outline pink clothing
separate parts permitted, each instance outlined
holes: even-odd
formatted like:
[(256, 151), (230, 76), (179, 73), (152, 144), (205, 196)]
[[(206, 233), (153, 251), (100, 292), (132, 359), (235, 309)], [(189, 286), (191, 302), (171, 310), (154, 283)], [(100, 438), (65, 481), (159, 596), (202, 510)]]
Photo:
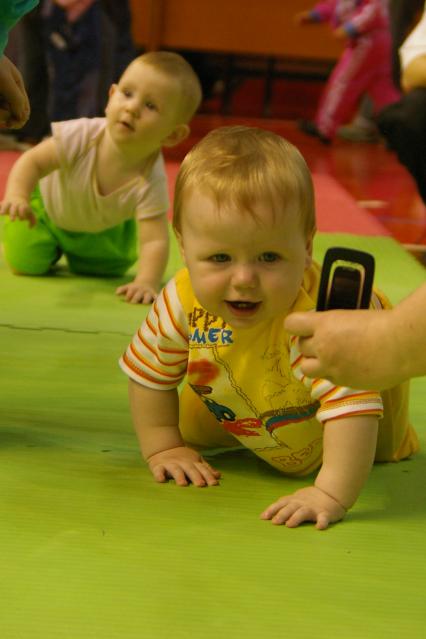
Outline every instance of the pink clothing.
[(55, 4), (65, 10), (67, 17), (68, 22), (76, 22), (86, 11), (93, 3), (94, 5), (95, 0), (55, 0)]
[(389, 24), (387, 4), (387, 0), (330, 0), (317, 3), (312, 12), (315, 19), (322, 22), (330, 22), (334, 28), (342, 26), (353, 34), (360, 35), (371, 31), (375, 29), (389, 29)]
[(310, 13), (314, 20), (330, 22), (334, 28), (343, 27), (347, 33), (348, 39), (343, 53), (329, 79), (319, 105), (315, 119), (315, 123), (320, 133), (325, 137), (332, 138), (340, 125), (348, 121), (355, 110), (362, 96), (367, 93), (371, 97), (376, 112), (399, 99), (401, 95), (392, 82), (391, 69), (391, 40), (386, 0), (333, 0), (326, 2), (319, 2)]

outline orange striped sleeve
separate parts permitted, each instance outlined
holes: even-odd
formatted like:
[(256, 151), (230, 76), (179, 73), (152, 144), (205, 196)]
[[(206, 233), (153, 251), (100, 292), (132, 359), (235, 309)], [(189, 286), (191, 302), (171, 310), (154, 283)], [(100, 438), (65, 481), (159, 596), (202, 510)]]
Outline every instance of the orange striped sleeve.
[[(151, 386), (152, 384), (159, 385), (168, 386), (170, 381), (162, 381), (155, 377), (148, 374), (143, 370), (135, 365), (133, 361), (128, 358), (127, 353), (125, 353), (120, 361), (130, 370), (134, 372), (137, 377), (135, 381), (139, 381), (143, 385)], [(143, 384), (142, 380), (149, 382), (148, 384)], [(128, 376), (134, 378), (133, 374)]]
[(290, 339), (290, 361), (294, 375), (310, 392), (313, 399), (319, 401), (320, 407), (317, 412), (316, 417), (320, 422), (325, 423), (326, 421), (353, 416), (368, 415), (376, 415), (380, 418), (383, 414), (383, 403), (380, 393), (373, 391), (357, 390), (335, 385), (327, 379), (317, 378), (312, 379), (305, 376), (300, 367), (302, 357), (298, 347), (297, 339)]
[(335, 386), (327, 395), (323, 400), (323, 403), (327, 402), (327, 405), (330, 406), (336, 405), (342, 402), (350, 403), (351, 401), (358, 402), (363, 401), (367, 402), (371, 399), (375, 400), (377, 393), (375, 392), (365, 391), (355, 392), (351, 389), (343, 387)]
[(148, 316), (145, 321), (147, 326), (154, 336), (158, 335), (157, 334), (157, 331), (149, 316)]
[(165, 288), (164, 295), (164, 304), (167, 309), (170, 320), (172, 324), (175, 329), (182, 337), (184, 339), (188, 342), (188, 332), (184, 333), (180, 324), (178, 320), (174, 317), (173, 309), (169, 295)]
[(160, 294), (151, 308), (147, 317), (135, 334), (132, 341), (127, 348), (119, 363), (123, 371), (136, 382), (154, 389), (171, 389), (178, 386), (186, 374), (188, 358), (188, 337), (189, 331), (186, 315), (179, 298), (173, 279)]
[[(167, 367), (167, 364), (162, 366), (156, 366), (150, 361), (143, 357), (143, 355), (137, 351), (133, 343), (131, 343), (128, 348), (133, 356), (132, 360), (135, 365), (137, 364), (138, 368), (142, 370), (146, 369), (150, 371), (154, 374), (158, 374), (166, 378), (176, 379), (176, 375), (170, 374), (163, 369)], [(155, 355), (155, 362), (156, 360), (160, 365), (161, 363)]]
[(332, 421), (335, 419), (341, 419), (347, 417), (360, 416), (364, 416), (368, 415), (377, 416), (379, 415), (378, 411), (373, 409), (369, 410), (368, 410), (362, 409), (364, 410), (355, 411), (351, 411), (346, 414), (339, 414), (334, 417), (331, 417), (324, 421)]
[[(187, 360), (186, 352), (182, 350), (163, 349), (157, 348), (157, 350), (147, 341), (139, 330), (138, 335), (139, 339), (145, 348), (149, 350), (158, 360), (162, 365), (168, 366), (181, 363)], [(162, 360), (159, 354), (161, 352), (178, 355), (182, 358), (172, 362), (166, 360)]]

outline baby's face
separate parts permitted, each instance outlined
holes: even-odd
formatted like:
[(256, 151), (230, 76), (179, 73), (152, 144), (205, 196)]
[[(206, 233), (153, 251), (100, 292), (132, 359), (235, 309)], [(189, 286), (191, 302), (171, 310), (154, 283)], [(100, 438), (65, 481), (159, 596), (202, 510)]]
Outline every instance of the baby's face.
[(195, 295), (204, 308), (213, 314), (221, 317), (234, 328), (246, 328), (282, 315), (286, 315), (296, 300), (302, 283), (305, 269), (311, 262), (311, 252), (312, 238), (306, 239), (297, 211), (280, 212), (274, 215), (268, 204), (259, 202), (252, 207), (255, 214), (262, 222), (258, 222), (247, 212), (237, 211), (231, 204), (218, 209), (211, 197), (195, 190), (185, 200), (183, 204), (180, 244), (183, 256), (189, 271)]
[(111, 136), (115, 143), (119, 145), (141, 148), (143, 155), (156, 151), (162, 146), (178, 124), (178, 109), (180, 101), (180, 91), (178, 82), (150, 66), (140, 61), (135, 61), (125, 71), (118, 84), (111, 87), (109, 100), (106, 108), (107, 126)]

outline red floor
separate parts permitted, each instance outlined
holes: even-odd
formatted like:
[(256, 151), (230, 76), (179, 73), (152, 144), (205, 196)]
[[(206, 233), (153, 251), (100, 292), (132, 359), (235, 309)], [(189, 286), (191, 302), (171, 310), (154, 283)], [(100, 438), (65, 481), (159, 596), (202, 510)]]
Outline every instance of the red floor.
[(388, 230), (400, 243), (426, 245), (426, 208), (417, 193), (416, 187), (411, 177), (399, 163), (394, 154), (385, 149), (384, 145), (353, 143), (337, 140), (329, 147), (324, 147), (319, 141), (310, 138), (299, 132), (294, 121), (205, 114), (196, 117), (193, 123), (193, 136), (179, 147), (168, 152), (168, 158), (179, 161), (191, 146), (210, 130), (218, 126), (240, 123), (270, 129), (283, 136), (296, 145), (305, 157), (312, 172), (333, 177), (352, 197), (361, 206)]
[(314, 173), (327, 175), (335, 179), (352, 197), (361, 206), (388, 230), (400, 243), (426, 246), (426, 208), (418, 195), (414, 181), (392, 152), (388, 151), (383, 144), (352, 143), (337, 139), (329, 148), (298, 131), (296, 121), (298, 117), (312, 117), (322, 88), (321, 82), (308, 83), (299, 81), (278, 80), (274, 82), (270, 111), (274, 118), (262, 118), (263, 94), (263, 84), (261, 79), (250, 79), (240, 83), (231, 103), (232, 116), (222, 116), (220, 99), (211, 100), (203, 105), (201, 114), (193, 120), (191, 138), (168, 154), (171, 159), (179, 161), (191, 146), (210, 130), (218, 126), (239, 123), (267, 128), (287, 138), (299, 148)]

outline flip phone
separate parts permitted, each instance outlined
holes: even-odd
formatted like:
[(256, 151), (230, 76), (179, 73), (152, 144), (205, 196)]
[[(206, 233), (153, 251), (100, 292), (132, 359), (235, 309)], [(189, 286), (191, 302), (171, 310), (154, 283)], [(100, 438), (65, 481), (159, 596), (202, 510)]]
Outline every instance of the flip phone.
[(368, 309), (371, 298), (375, 266), (374, 256), (366, 252), (348, 248), (334, 247), (327, 250), (324, 260), (321, 277), (316, 310), (321, 311), (337, 309)]

